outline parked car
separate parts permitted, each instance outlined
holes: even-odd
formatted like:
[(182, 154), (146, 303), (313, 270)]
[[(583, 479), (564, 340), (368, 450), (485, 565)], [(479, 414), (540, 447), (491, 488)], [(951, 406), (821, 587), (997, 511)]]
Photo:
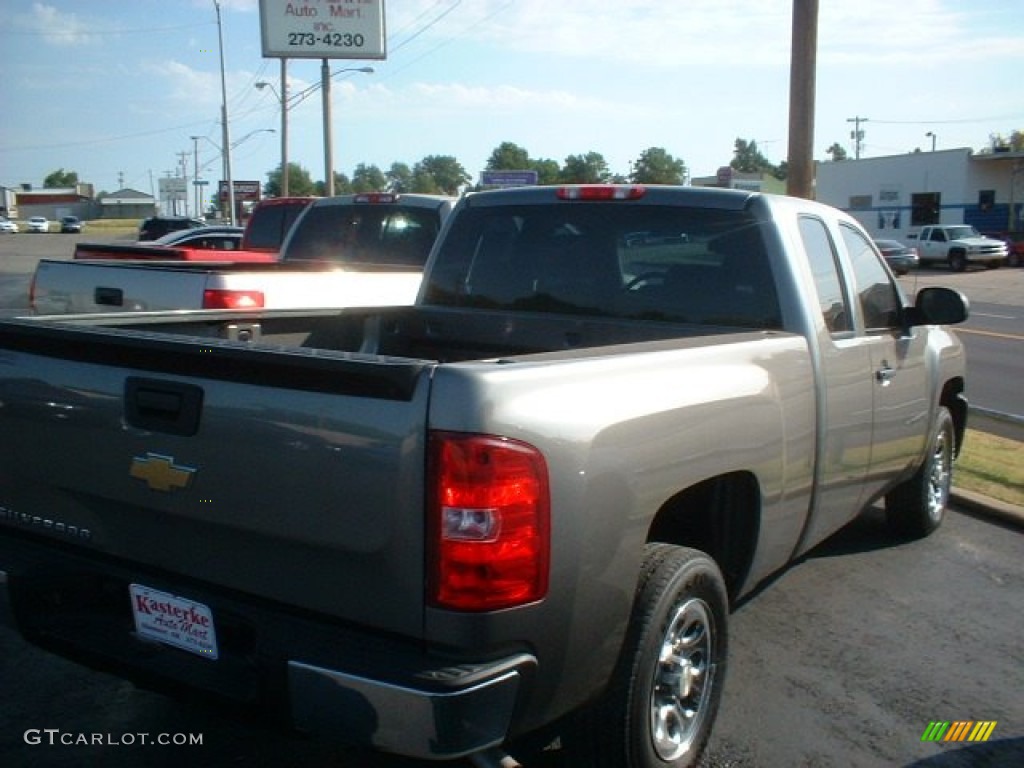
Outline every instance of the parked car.
[(1007, 233), (1004, 237), (1008, 250), (1008, 265), (1013, 266), (1020, 266), (1024, 265), (1024, 232), (1013, 232)]
[(919, 255), (917, 249), (906, 245), (896, 240), (882, 239), (884, 240), (875, 240), (875, 244), (894, 273), (898, 275), (906, 275), (910, 269), (917, 268), (919, 264)]
[(63, 233), (81, 233), (83, 229), (83, 223), (77, 216), (63, 216), (60, 221), (60, 231)]
[(218, 225), (173, 231), (152, 241), (152, 245), (161, 245), (213, 250), (240, 250), (245, 227), (236, 226)]
[(138, 237), (140, 241), (154, 240), (170, 232), (207, 226), (205, 222), (199, 219), (180, 217), (162, 217), (156, 216), (144, 219), (140, 227)]
[(49, 231), (49, 222), (44, 216), (34, 216), (28, 219), (28, 231), (34, 233), (45, 233)]
[(0, 233), (9, 233), (13, 234), (19, 232), (19, 227), (16, 223), (4, 217), (0, 217)]
[(1024, 231), (1010, 232), (991, 232), (985, 233), (986, 235), (1003, 241), (1007, 248), (1008, 253), (1006, 262), (1008, 266), (1020, 266), (1024, 265)]

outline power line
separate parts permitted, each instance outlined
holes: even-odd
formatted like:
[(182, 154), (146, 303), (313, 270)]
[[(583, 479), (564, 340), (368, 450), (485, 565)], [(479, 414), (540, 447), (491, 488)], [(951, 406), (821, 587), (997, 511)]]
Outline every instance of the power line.
[(878, 124), (899, 125), (938, 125), (982, 123), (989, 123), (999, 121), (1007, 121), (1024, 119), (1024, 114), (1017, 114), (992, 117), (960, 119), (946, 120), (916, 120), (910, 121), (888, 120), (881, 120), (873, 118), (871, 121)]

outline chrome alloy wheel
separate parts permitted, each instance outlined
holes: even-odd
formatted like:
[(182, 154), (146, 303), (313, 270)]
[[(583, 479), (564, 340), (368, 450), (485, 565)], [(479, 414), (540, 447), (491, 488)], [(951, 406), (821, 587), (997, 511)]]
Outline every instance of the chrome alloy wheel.
[(930, 463), (926, 492), (927, 511), (930, 519), (936, 522), (940, 521), (948, 502), (952, 477), (952, 449), (949, 432), (941, 431), (937, 435)]
[(677, 760), (690, 749), (706, 715), (714, 680), (714, 668), (711, 662), (714, 626), (709, 606), (703, 601), (692, 597), (677, 608), (663, 637), (650, 700), (651, 737), (656, 754), (667, 763)]

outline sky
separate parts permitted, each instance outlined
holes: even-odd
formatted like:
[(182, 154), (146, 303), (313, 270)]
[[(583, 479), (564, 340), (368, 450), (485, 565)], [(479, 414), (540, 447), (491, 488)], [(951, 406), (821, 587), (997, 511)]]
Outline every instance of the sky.
[[(732, 159), (736, 138), (752, 141), (773, 164), (786, 159), (788, 136), (792, 0), (370, 0), (385, 5), (386, 59), (332, 59), (331, 118), (335, 170), (350, 176), (357, 165), (414, 164), (428, 155), (454, 156), (475, 180), (497, 146), (511, 141), (532, 157), (563, 163), (567, 156), (598, 152), (619, 175), (648, 148), (656, 147), (683, 161), (692, 177), (712, 176)], [(221, 73), (215, 0), (3, 0), (0, 21), (0, 186), (40, 185), (55, 170), (73, 171), (98, 192), (130, 188), (155, 195), (159, 177), (183, 175), (215, 180), (221, 177)], [(932, 149), (985, 148), (993, 135), (1024, 129), (1024, 0), (819, 0), (813, 156), (820, 161), (837, 142), (853, 157), (852, 118), (863, 118), (862, 158)], [(262, 56), (259, 0), (219, 0), (233, 179), (263, 181), (280, 163), (280, 59)], [(288, 94), (311, 93), (289, 103), (289, 159), (321, 181), (325, 176), (320, 59), (289, 59)], [(373, 74), (337, 70), (373, 66)], [(329, 0), (292, 0), (298, 5)], [(275, 88), (255, 88), (264, 79)]]

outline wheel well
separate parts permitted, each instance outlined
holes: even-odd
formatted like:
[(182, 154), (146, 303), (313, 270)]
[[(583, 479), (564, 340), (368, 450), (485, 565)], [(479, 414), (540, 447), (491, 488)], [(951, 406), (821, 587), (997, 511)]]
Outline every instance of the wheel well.
[(948, 409), (954, 422), (955, 440), (955, 455), (958, 455), (963, 442), (966, 428), (968, 412), (968, 403), (964, 395), (964, 380), (958, 377), (945, 383), (940, 398), (940, 404)]
[(648, 533), (648, 542), (661, 542), (692, 547), (705, 552), (716, 561), (724, 576), (730, 599), (734, 599), (741, 589), (749, 571), (758, 537), (761, 514), (761, 499), (759, 485), (754, 475), (748, 472), (736, 472), (708, 479), (676, 494), (663, 504), (656, 514)]

